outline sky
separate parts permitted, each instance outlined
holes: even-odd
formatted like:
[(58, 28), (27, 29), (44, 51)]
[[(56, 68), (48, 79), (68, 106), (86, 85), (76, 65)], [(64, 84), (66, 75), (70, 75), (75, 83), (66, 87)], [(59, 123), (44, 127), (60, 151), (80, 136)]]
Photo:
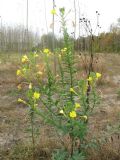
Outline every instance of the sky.
[[(116, 23), (118, 18), (120, 17), (120, 0), (76, 0), (77, 16), (77, 20), (78, 18), (79, 12), (80, 10), (80, 15), (81, 17), (85, 17), (91, 21), (93, 31), (96, 26), (96, 11), (99, 11), (100, 14), (99, 21), (101, 28), (101, 32), (105, 31), (105, 32), (109, 31), (109, 28), (112, 23)], [(28, 0), (29, 2), (29, 14), (28, 23), (29, 29), (33, 30), (35, 32), (39, 32), (40, 35), (47, 32), (47, 31), (51, 32), (52, 16), (50, 12), (52, 8), (52, 0)], [(2, 26), (6, 25), (9, 26), (24, 25), (26, 28), (26, 4), (27, 0), (0, 0), (0, 22), (2, 19)], [(66, 18), (71, 32), (73, 31), (73, 27), (72, 24), (74, 21), (74, 0), (55, 0), (57, 13), (59, 13), (59, 8), (61, 7), (65, 7), (67, 12), (71, 11), (70, 12)], [(55, 16), (55, 32), (58, 33), (60, 32), (59, 21), (60, 23), (60, 18), (57, 16)], [(47, 19), (47, 23), (45, 19), (45, 17)]]

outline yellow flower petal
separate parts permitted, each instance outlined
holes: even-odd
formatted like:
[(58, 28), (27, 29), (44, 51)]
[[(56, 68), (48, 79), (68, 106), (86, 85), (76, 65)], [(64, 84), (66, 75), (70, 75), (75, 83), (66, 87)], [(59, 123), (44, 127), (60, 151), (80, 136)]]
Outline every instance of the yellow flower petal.
[(61, 52), (66, 52), (67, 50), (67, 48), (63, 48), (62, 50), (61, 48)]
[(85, 121), (89, 118), (85, 115), (84, 116), (80, 116), (80, 118), (84, 119)]
[(101, 76), (101, 74), (97, 72), (96, 74), (96, 78), (100, 78)]
[(93, 82), (93, 78), (91, 77), (90, 76), (87, 80), (91, 82), (92, 80)]
[(75, 92), (73, 88), (70, 88), (70, 92)]
[(75, 109), (80, 108), (81, 107), (79, 103), (75, 103)]
[(29, 89), (32, 89), (32, 83), (29, 84)]
[(43, 53), (48, 54), (50, 54), (50, 50), (47, 48), (46, 47), (43, 51)]
[(62, 110), (61, 109), (59, 113), (61, 114), (64, 114), (64, 111)]
[(59, 74), (58, 75), (57, 73), (56, 78), (59, 78)]
[(70, 88), (70, 92), (74, 93), (74, 94), (78, 95), (74, 89), (72, 88)]
[(21, 61), (23, 62), (21, 63), (25, 63), (29, 61), (28, 57), (26, 56), (28, 55), (25, 55), (23, 56)]
[(39, 56), (35, 51), (34, 56), (35, 58)]
[(43, 74), (43, 72), (39, 71), (37, 73), (38, 76), (42, 76)]
[(17, 90), (21, 90), (22, 88), (21, 84), (18, 84), (17, 88), (19, 89)]
[(77, 115), (75, 111), (71, 111), (69, 114), (70, 118), (75, 118)]
[(21, 103), (26, 104), (26, 102), (20, 98), (18, 98), (18, 102)]
[(52, 9), (51, 12), (51, 14), (55, 15), (56, 14), (56, 10), (54, 9)]
[(23, 68), (22, 71), (24, 74), (26, 73), (27, 69), (25, 68)]
[(16, 74), (17, 76), (21, 76), (22, 74), (21, 70), (17, 70)]
[(40, 98), (40, 93), (35, 91), (33, 95), (33, 99), (36, 100)]

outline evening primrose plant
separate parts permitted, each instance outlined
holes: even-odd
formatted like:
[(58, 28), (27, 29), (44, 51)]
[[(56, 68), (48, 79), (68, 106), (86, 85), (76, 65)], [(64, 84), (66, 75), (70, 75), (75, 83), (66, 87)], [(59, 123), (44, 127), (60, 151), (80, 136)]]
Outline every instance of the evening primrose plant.
[[(24, 82), (27, 86), (27, 89), (23, 91), (25, 91), (24, 96), (25, 94), (25, 99), (19, 98), (18, 97), (18, 102), (21, 103), (22, 103), (28, 107), (29, 109), (29, 113), (31, 128), (31, 134), (33, 149), (33, 160), (34, 158), (35, 141), (35, 132), (34, 134), (35, 130), (34, 126), (35, 112), (36, 108), (38, 105), (38, 103), (40, 96), (39, 90), (34, 87), (31, 81), (30, 75), (34, 77), (32, 78), (33, 82), (36, 78), (35, 76), (37, 72), (36, 65), (36, 59), (38, 56), (39, 55), (35, 52), (33, 53), (28, 54), (30, 55), (23, 55), (21, 59), (21, 65), (20, 69), (18, 69), (16, 73), (19, 78), (23, 77), (22, 78), (24, 79), (23, 84)], [(18, 90), (22, 91), (22, 83), (17, 86)]]
[[(86, 149), (88, 144), (86, 144), (86, 139), (87, 133), (89, 128), (88, 127), (89, 117), (92, 113), (93, 110), (98, 103), (99, 98), (96, 89), (96, 85), (97, 81), (101, 76), (101, 74), (92, 72), (89, 75), (86, 79), (82, 79), (82, 77), (79, 81), (76, 77), (77, 70), (76, 67), (76, 62), (74, 50), (74, 43), (68, 33), (66, 25), (66, 18), (65, 20), (66, 15), (65, 8), (60, 8), (60, 15), (61, 29), (63, 33), (64, 43), (64, 47), (60, 49), (56, 49), (56, 55), (52, 54), (48, 48), (44, 48), (41, 52), (41, 57), (43, 57), (45, 68), (44, 72), (45, 78), (41, 82), (38, 78), (34, 85), (27, 73), (31, 74), (34, 70), (34, 79), (38, 72), (36, 65), (38, 56), (37, 53), (28, 55), (23, 55), (21, 63), (21, 68), (17, 70), (17, 76), (23, 76), (29, 85), (26, 92), (26, 99), (18, 99), (19, 102), (24, 104), (29, 107), (32, 128), (33, 128), (32, 132), (32, 136), (33, 148), (35, 147), (34, 136), (34, 124), (33, 122), (35, 114), (43, 118), (44, 122), (56, 128), (58, 134), (60, 138), (60, 141), (63, 136), (69, 136), (70, 142), (70, 148), (66, 147), (64, 139), (62, 142), (63, 146), (62, 150), (53, 153), (52, 159), (71, 160), (75, 159), (76, 160), (82, 160), (86, 158)], [(54, 66), (51, 62), (52, 58), (53, 60), (55, 55), (57, 58), (57, 74), (54, 73)], [(56, 14), (56, 11), (52, 11), (52, 14)], [(79, 146), (75, 143), (79, 141)], [(24, 68), (25, 72), (22, 72)], [(64, 154), (64, 158), (62, 157)]]

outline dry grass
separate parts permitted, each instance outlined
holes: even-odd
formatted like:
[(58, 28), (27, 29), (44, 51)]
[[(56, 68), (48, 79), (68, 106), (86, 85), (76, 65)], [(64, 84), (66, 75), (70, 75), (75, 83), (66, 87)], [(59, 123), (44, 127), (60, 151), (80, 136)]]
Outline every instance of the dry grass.
[(103, 143), (102, 144), (99, 140), (98, 143), (99, 146), (97, 150), (90, 149), (89, 153), (90, 152), (89, 160), (119, 160), (120, 158), (120, 139), (118, 135), (116, 136), (111, 136), (111, 138), (107, 140)]

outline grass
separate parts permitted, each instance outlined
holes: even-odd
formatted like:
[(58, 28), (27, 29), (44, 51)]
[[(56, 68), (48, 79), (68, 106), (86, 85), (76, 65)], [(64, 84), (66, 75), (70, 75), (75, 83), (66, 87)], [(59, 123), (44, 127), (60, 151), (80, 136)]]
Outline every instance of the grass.
[[(32, 160), (31, 151), (31, 141), (29, 132), (25, 132), (27, 127), (28, 129), (29, 121), (27, 114), (27, 109), (22, 105), (18, 105), (17, 101), (18, 93), (16, 88), (20, 80), (19, 79), (17, 84), (16, 79), (16, 69), (18, 68), (20, 61), (20, 56), (15, 54), (5, 55), (1, 54), (0, 57), (0, 118), (0, 149), (0, 155), (3, 160), (17, 160), (15, 159), (22, 160)], [(115, 81), (113, 77), (118, 77), (120, 73), (119, 67), (120, 55), (108, 54), (100, 54), (100, 63), (95, 64), (96, 69), (103, 73), (104, 77), (99, 83), (99, 89), (102, 96), (102, 102), (99, 108), (96, 109), (93, 116), (90, 119), (89, 125), (91, 129), (89, 134), (88, 139), (92, 138), (93, 133), (94, 131), (94, 137), (101, 139), (101, 137), (105, 139), (104, 143), (99, 141), (97, 143), (99, 147), (98, 151), (93, 149), (88, 150), (89, 156), (88, 160), (110, 160), (119, 159), (120, 152), (119, 148), (120, 148), (119, 144), (120, 139), (119, 136), (120, 132), (118, 123), (120, 120), (120, 101), (117, 94), (118, 88), (120, 88), (120, 84)], [(41, 120), (37, 119), (37, 127), (40, 128), (40, 134), (37, 135), (37, 144), (35, 152), (37, 156), (36, 159), (50, 160), (52, 150), (59, 148), (62, 146), (61, 142), (55, 131), (51, 127), (45, 126)], [(69, 146), (69, 137), (60, 137), (66, 142), (66, 146)], [(81, 66), (84, 70), (84, 65), (80, 59), (81, 62), (79, 67), (78, 65), (78, 70)], [(82, 75), (82, 71), (78, 74), (78, 78)], [(39, 65), (40, 70), (42, 69), (41, 65), (42, 65), (40, 60), (40, 67)], [(111, 134), (109, 126), (111, 126), (112, 132)]]

